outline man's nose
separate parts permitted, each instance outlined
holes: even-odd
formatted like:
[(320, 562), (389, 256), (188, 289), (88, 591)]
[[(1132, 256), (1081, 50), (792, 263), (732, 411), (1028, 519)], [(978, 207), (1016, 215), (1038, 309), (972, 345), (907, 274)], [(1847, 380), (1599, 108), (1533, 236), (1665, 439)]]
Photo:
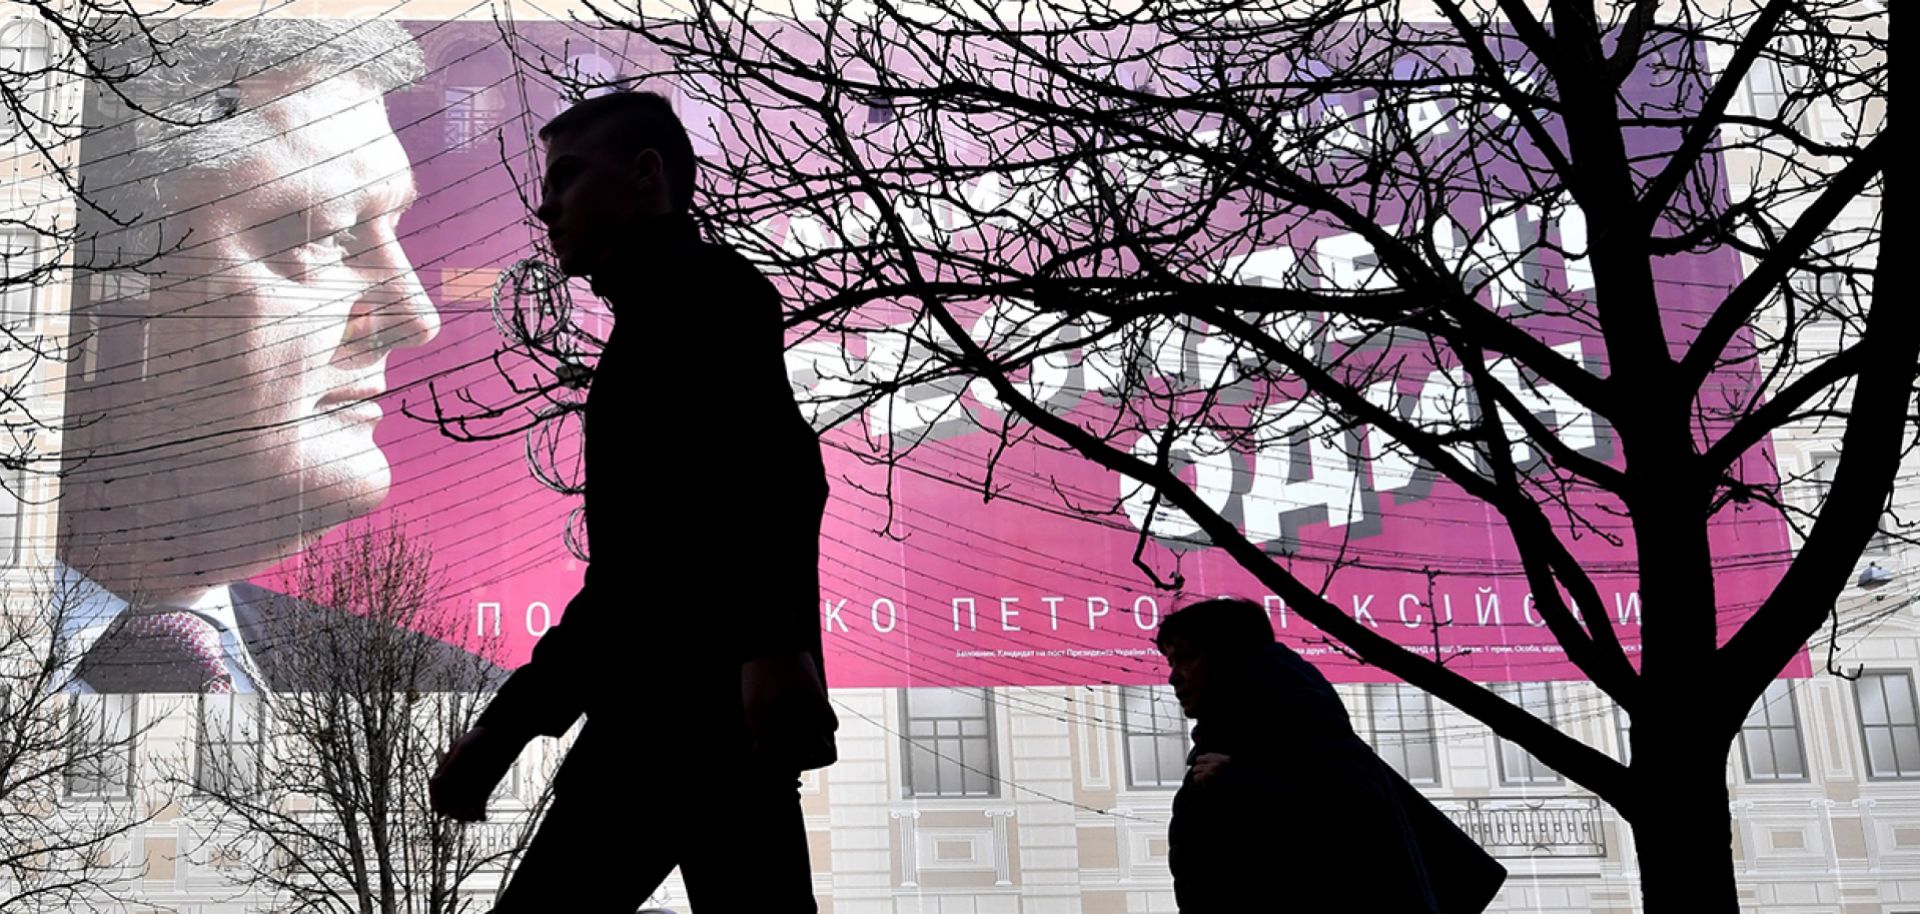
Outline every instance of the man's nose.
[(544, 224), (552, 226), (559, 216), (559, 207), (552, 197), (543, 194), (540, 205), (535, 211), (535, 216)]
[(385, 246), (382, 257), (370, 265), (369, 288), (361, 309), (370, 346), (378, 350), (424, 345), (436, 337), (441, 329), (441, 319), (421, 280), (398, 243), (394, 241)]
[(403, 275), (404, 294), (391, 309), (389, 333), (394, 347), (417, 346), (425, 345), (436, 337), (440, 331), (442, 322), (437, 310), (420, 280), (409, 264)]

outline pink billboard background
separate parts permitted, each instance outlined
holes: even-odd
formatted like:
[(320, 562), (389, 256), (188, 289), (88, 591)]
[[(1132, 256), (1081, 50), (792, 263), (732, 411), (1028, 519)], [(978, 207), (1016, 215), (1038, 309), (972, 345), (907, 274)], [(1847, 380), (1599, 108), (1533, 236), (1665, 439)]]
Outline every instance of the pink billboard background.
[[(860, 428), (885, 427), (884, 404), (863, 422), (842, 423), (823, 438), (832, 495), (824, 528), (821, 615), (831, 681), (837, 686), (1148, 683), (1165, 675), (1150, 638), (1159, 619), (1185, 601), (1222, 594), (1267, 601), (1279, 636), (1343, 682), (1385, 678), (1327, 647), (1321, 635), (1220, 552), (1152, 544), (1148, 558), (1185, 576), (1183, 593), (1155, 590), (1132, 565), (1138, 534), (1122, 518), (1094, 521), (1060, 510), (1057, 491), (1112, 501), (1132, 485), (1078, 458), (1028, 442), (1001, 456), (995, 478), (1002, 494), (983, 504), (977, 481), (996, 442), (975, 426), (941, 430), (892, 474), (855, 456), (872, 452)], [(514, 184), (530, 188), (539, 163), (528, 153), (531, 133), (562, 105), (554, 89), (529, 72), (524, 109), (515, 69), (491, 22), (411, 24), (426, 50), (430, 76), (389, 96), (389, 116), (413, 164), (421, 197), (401, 222), (402, 245), (441, 313), (442, 332), (430, 346), (392, 354), (388, 416), (375, 433), (393, 468), (394, 482), (380, 513), (405, 517), (426, 535), (454, 589), (447, 611), (471, 620), (476, 634), (498, 645), (507, 666), (518, 664), (580, 586), (583, 568), (561, 537), (577, 503), (532, 479), (522, 436), (477, 443), (454, 443), (416, 417), (429, 411), (428, 382), (444, 397), (463, 386), (484, 403), (507, 393), (490, 359), (502, 343), (487, 302), (497, 272), (525, 256), (535, 235)], [(1259, 467), (1244, 462), (1220, 504), (1233, 518), (1283, 529), (1292, 555), (1280, 560), (1356, 618), (1414, 649), (1462, 653), (1449, 664), (1487, 681), (1579, 678), (1533, 611), (1513, 544), (1497, 514), (1444, 481), (1427, 486), (1352, 467), (1344, 508), (1329, 507), (1326, 457), (1307, 450), (1314, 477), (1258, 480)], [(1712, 531), (1724, 623), (1736, 623), (1765, 595), (1790, 544), (1778, 516), (1734, 510), (1718, 518)], [(643, 46), (561, 24), (522, 23), (519, 39), (591, 75), (631, 73), (662, 65)], [(1571, 547), (1593, 569), (1631, 650), (1644, 611), (1631, 574), (1632, 550), (1586, 534)], [(1737, 259), (1727, 253), (1674, 261), (1663, 278), (1698, 292), (1674, 296), (1677, 310), (1706, 308), (1739, 277)], [(636, 437), (665, 484), (725, 486), (698, 474), (699, 433), (663, 429)], [(637, 599), (630, 611), (727, 613), (725, 580), (714, 580), (710, 606), (662, 608)], [(604, 335), (606, 316), (583, 290), (574, 298), (581, 326)], [(1598, 363), (1598, 340), (1571, 334), (1551, 341)], [(814, 348), (792, 359), (797, 392), (805, 395)], [(1609, 429), (1596, 424), (1589, 453), (1614, 458)], [(1258, 510), (1290, 497), (1303, 509), (1260, 522)], [(989, 410), (969, 394), (954, 405), (982, 416)], [(1361, 561), (1329, 576), (1330, 560), (1343, 554)]]

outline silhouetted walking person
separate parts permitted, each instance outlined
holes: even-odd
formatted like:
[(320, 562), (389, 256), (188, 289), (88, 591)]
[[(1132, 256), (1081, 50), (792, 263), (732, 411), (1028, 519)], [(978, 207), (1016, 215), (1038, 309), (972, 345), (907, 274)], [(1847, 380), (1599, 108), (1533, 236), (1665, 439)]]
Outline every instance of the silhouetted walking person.
[(532, 736), (560, 736), (584, 713), (587, 723), (556, 777), (554, 803), (495, 910), (501, 914), (548, 911), (632, 913), (678, 864), (693, 902), (703, 914), (815, 912), (797, 774), (833, 762), (835, 720), (826, 698), (818, 614), (818, 540), (827, 487), (817, 439), (793, 400), (784, 367), (780, 299), (775, 287), (736, 251), (702, 241), (689, 214), (696, 160), (687, 133), (662, 96), (638, 92), (603, 95), (577, 104), (540, 130), (548, 157), (539, 210), (564, 273), (588, 277), (616, 319), (592, 378), (584, 421), (589, 567), (583, 589), (466, 735), (452, 746), (433, 782), (435, 809), (468, 822), (482, 817), (488, 795)]
[(1483, 911), (1505, 879), (1505, 870), (1385, 763), (1356, 735), (1336, 691), (1318, 670), (1276, 640), (1264, 608), (1248, 601), (1222, 599), (1193, 604), (1165, 618), (1155, 640), (1171, 666), (1170, 680), (1184, 712), (1196, 721), (1187, 777), (1175, 797), (1169, 833), (1170, 864), (1180, 914), (1366, 912), (1370, 914), (1462, 914)]

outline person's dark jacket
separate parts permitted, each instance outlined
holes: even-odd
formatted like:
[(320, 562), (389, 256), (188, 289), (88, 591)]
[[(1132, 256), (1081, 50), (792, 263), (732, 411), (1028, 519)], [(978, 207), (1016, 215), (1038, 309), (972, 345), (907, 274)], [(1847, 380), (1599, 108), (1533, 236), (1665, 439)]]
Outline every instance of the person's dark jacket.
[(593, 289), (612, 306), (615, 323), (592, 375), (584, 416), (585, 513), (589, 559), (584, 586), (482, 713), (481, 726), (521, 734), (563, 735), (583, 713), (589, 720), (560, 780), (603, 759), (625, 764), (666, 750), (629, 745), (624, 732), (697, 742), (717, 761), (736, 761), (747, 753), (739, 671), (747, 660), (808, 651), (824, 677), (819, 618), (818, 540), (828, 490), (818, 439), (798, 408), (786, 375), (780, 297), (773, 285), (737, 251), (701, 240), (690, 218), (673, 215), (656, 220), (635, 237), (628, 263), (593, 277)]
[(1275, 643), (1264, 651), (1247, 677), (1233, 682), (1227, 706), (1211, 710), (1195, 729), (1191, 762), (1207, 752), (1227, 755), (1232, 760), (1205, 784), (1196, 783), (1191, 772), (1176, 795), (1169, 833), (1170, 863), (1180, 914), (1361, 911), (1385, 914), (1463, 914), (1485, 910), (1504, 881), (1506, 870), (1378, 757), (1354, 732), (1345, 708), (1324, 675), (1285, 646)]

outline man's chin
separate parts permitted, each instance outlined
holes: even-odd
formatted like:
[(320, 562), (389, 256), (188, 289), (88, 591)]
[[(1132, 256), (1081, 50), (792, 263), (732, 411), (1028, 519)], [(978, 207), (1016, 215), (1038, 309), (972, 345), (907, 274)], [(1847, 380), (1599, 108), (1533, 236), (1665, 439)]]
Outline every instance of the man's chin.
[(576, 254), (556, 253), (556, 258), (561, 273), (569, 277), (584, 277), (592, 274), (592, 266), (587, 257)]
[(385, 501), (391, 486), (391, 469), (384, 456), (361, 455), (361, 459), (345, 461), (334, 466), (335, 471), (308, 481), (306, 491), (320, 507), (305, 512), (310, 520), (302, 526), (331, 528), (363, 517), (378, 509)]

